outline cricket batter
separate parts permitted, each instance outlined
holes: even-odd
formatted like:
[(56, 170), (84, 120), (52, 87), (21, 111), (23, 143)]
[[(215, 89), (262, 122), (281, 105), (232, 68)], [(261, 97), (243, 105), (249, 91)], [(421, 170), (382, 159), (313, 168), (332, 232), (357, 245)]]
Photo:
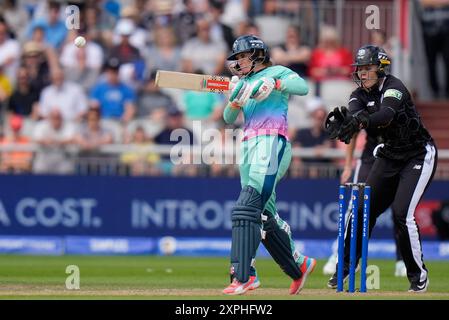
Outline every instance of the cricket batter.
[(242, 190), (232, 212), (231, 284), (223, 290), (224, 294), (233, 295), (242, 294), (256, 288), (260, 285), (254, 265), (256, 252), (261, 241), (276, 262), (287, 275), (293, 279), (290, 289), (290, 294), (297, 294), (303, 287), (307, 277), (313, 270), (316, 264), (316, 260), (303, 255), (296, 250), (292, 239), (289, 225), (280, 218), (276, 209), (276, 196), (275, 189), (278, 182), (287, 171), (291, 160), (291, 147), (287, 132), (287, 121), (288, 99), (290, 95), (306, 95), (308, 91), (307, 83), (298, 74), (283, 66), (273, 66), (265, 43), (256, 36), (248, 35), (240, 37), (234, 42), (231, 55), (227, 59), (232, 73), (240, 79), (235, 84), (224, 112), (225, 123), (233, 123), (241, 111), (244, 116), (244, 136), (241, 148), (240, 173)]
[[(360, 86), (350, 95), (349, 110), (344, 107), (334, 109), (326, 120), (326, 126), (331, 136), (349, 144), (354, 135), (362, 129), (377, 130), (383, 142), (374, 149), (376, 159), (365, 182), (371, 186), (370, 235), (378, 216), (391, 206), (400, 250), (406, 266), (408, 279), (410, 283), (409, 292), (426, 292), (429, 282), (428, 273), (423, 258), (420, 233), (414, 217), (415, 210), (424, 192), (432, 180), (437, 164), (437, 150), (432, 138), (422, 122), (408, 90), (399, 79), (389, 74), (390, 61), (384, 50), (376, 46), (368, 45), (359, 49), (355, 59), (354, 81)], [(344, 275), (346, 279), (349, 272), (349, 245), (350, 237), (346, 237), (344, 260)], [(362, 225), (360, 222), (357, 235), (357, 262), (360, 258), (361, 254)], [(336, 272), (328, 283), (328, 287), (335, 287), (337, 282)], [(358, 212), (361, 222), (363, 211), (363, 203), (360, 203)]]

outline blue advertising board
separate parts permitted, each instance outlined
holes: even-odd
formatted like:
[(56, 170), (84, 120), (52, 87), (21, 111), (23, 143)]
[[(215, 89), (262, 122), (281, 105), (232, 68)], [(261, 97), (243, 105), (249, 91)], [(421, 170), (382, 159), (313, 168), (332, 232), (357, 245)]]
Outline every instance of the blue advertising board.
[[(131, 177), (34, 176), (0, 176), (0, 235), (41, 236), (96, 236), (119, 237), (161, 237), (166, 236), (185, 237), (226, 238), (230, 237), (231, 223), (230, 215), (233, 205), (239, 194), (240, 187), (238, 179), (199, 178)], [(295, 239), (331, 239), (336, 237), (336, 232), (338, 213), (338, 180), (317, 180), (286, 179), (280, 183), (277, 192), (279, 214), (289, 223)], [(423, 199), (439, 201), (449, 199), (449, 181), (434, 181), (426, 193)], [(377, 238), (392, 238), (392, 221), (386, 212), (378, 221), (374, 233)]]

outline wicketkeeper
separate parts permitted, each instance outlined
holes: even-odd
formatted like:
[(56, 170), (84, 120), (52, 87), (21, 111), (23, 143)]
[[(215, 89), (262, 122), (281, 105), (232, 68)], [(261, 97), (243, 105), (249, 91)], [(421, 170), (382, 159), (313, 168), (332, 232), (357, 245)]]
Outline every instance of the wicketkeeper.
[[(327, 118), (325, 125), (332, 138), (336, 138), (348, 144), (356, 133), (362, 129), (376, 130), (382, 141), (374, 150), (376, 159), (366, 181), (367, 185), (371, 186), (370, 235), (378, 216), (391, 206), (400, 250), (405, 263), (410, 284), (409, 292), (426, 292), (429, 283), (428, 272), (424, 263), (420, 233), (414, 217), (415, 210), (426, 189), (431, 183), (437, 164), (437, 149), (431, 136), (424, 126), (416, 109), (410, 93), (401, 80), (389, 74), (391, 61), (384, 50), (376, 46), (368, 45), (359, 49), (355, 60), (353, 77), (359, 88), (352, 93), (349, 102), (349, 110), (344, 107), (334, 109)], [(349, 245), (350, 237), (346, 237), (344, 260), (337, 263), (344, 263), (344, 276), (349, 274)], [(361, 254), (362, 225), (360, 222), (357, 235), (357, 262), (360, 258)], [(337, 283), (337, 273), (328, 282), (328, 287), (335, 287)], [(362, 221), (363, 203), (359, 204), (359, 221)]]

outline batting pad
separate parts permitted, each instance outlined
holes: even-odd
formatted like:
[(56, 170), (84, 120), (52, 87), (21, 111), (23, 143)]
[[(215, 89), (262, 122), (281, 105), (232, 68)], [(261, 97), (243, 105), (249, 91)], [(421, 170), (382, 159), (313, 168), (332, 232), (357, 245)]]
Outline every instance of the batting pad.
[(299, 279), (302, 275), (298, 265), (295, 261), (295, 257), (293, 255), (291, 244), (291, 238), (289, 233), (278, 225), (276, 220), (271, 213), (265, 212), (265, 215), (269, 217), (264, 223), (263, 227), (264, 233), (264, 238), (261, 240), (264, 246), (275, 261), (287, 275), (293, 279)]
[(257, 249), (261, 240), (261, 223), (262, 201), (261, 196), (258, 191), (250, 186), (245, 186), (242, 190), (235, 206), (232, 212), (232, 235), (231, 258), (231, 263), (234, 276), (242, 283), (249, 281), (251, 262), (255, 257)]

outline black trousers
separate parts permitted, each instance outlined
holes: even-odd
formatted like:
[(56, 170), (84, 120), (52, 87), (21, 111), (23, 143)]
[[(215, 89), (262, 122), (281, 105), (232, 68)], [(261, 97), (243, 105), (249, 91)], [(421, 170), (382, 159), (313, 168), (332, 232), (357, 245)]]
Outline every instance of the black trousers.
[[(418, 204), (434, 175), (437, 163), (437, 151), (435, 145), (427, 144), (425, 152), (406, 161), (399, 161), (382, 158), (377, 158), (368, 176), (366, 183), (371, 186), (370, 219), (369, 232), (370, 236), (378, 216), (391, 206), (393, 217), (398, 239), (398, 245), (407, 269), (407, 275), (410, 282), (424, 281), (427, 277), (427, 270), (424, 264), (419, 230), (414, 217), (415, 210)], [(361, 256), (363, 201), (360, 201), (358, 210), (357, 255), (357, 262)], [(349, 270), (350, 237), (345, 237), (345, 269)]]
[[(359, 182), (361, 183), (366, 182), (367, 179), (372, 167), (373, 167), (375, 160), (374, 156), (372, 159), (367, 160), (363, 160), (359, 159), (355, 168), (352, 182), (355, 183)], [(393, 231), (394, 239), (396, 247), (396, 261), (403, 260), (402, 255), (400, 251), (399, 238), (399, 234), (398, 229), (396, 224), (394, 223)], [(345, 238), (348, 234), (346, 231)], [(363, 189), (359, 192), (363, 193)]]
[(435, 34), (424, 34), (424, 41), (427, 58), (427, 63), (429, 74), (429, 79), (431, 88), (435, 97), (438, 98), (441, 86), (438, 82), (437, 71), (437, 59), (440, 54), (443, 61), (444, 68), (445, 78), (444, 98), (449, 98), (449, 43), (448, 39), (449, 35), (449, 31), (442, 30)]

